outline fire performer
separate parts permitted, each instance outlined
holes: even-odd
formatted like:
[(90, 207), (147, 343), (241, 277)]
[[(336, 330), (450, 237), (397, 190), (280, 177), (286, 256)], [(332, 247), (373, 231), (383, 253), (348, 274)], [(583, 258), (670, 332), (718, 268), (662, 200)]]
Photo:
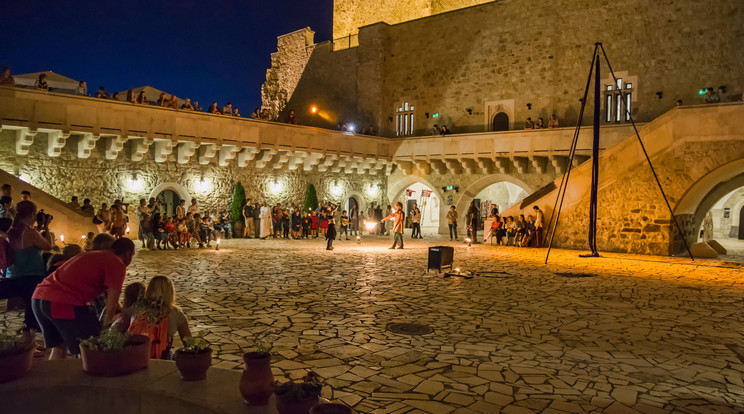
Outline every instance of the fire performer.
[(393, 246), (389, 249), (395, 249), (399, 240), (400, 244), (399, 249), (403, 249), (403, 236), (405, 216), (403, 209), (402, 203), (398, 202), (395, 205), (396, 209), (393, 213), (384, 218), (382, 221), (386, 221), (393, 220), (394, 222), (393, 226), (394, 240)]

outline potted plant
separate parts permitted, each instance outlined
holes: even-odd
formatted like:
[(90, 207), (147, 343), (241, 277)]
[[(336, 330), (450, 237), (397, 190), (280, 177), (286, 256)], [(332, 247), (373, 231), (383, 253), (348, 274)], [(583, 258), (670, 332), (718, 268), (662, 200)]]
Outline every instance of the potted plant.
[(311, 408), (318, 404), (322, 386), (320, 382), (320, 378), (314, 371), (309, 371), (301, 380), (301, 382), (295, 382), (288, 377), (289, 381), (285, 383), (275, 383), (274, 393), (276, 397), (276, 409), (281, 414), (309, 414)]
[(0, 322), (0, 382), (4, 382), (14, 380), (22, 377), (31, 370), (35, 343), (33, 333), (23, 333), (21, 328), (17, 330), (11, 330), (8, 326), (7, 320)]
[(244, 219), (242, 213), (243, 208), (246, 203), (246, 196), (244, 188), (241, 182), (238, 181), (235, 187), (231, 205), (230, 218), (232, 222), (233, 236), (237, 238), (242, 237), (244, 232)]
[(141, 335), (131, 335), (127, 332), (121, 333), (114, 327), (110, 327), (98, 336), (93, 336), (80, 342), (80, 346), (83, 370), (94, 376), (117, 376), (129, 374), (141, 369), (147, 368), (149, 360), (150, 341), (149, 337)]
[(318, 202), (317, 193), (315, 188), (313, 184), (307, 184), (305, 198), (304, 207), (305, 211), (309, 211), (314, 210), (318, 207)]
[(195, 337), (188, 337), (183, 340), (183, 347), (175, 351), (175, 362), (183, 380), (190, 381), (202, 380), (206, 378), (206, 373), (211, 364), (212, 358), (211, 359), (212, 350), (209, 343), (204, 337), (205, 332), (201, 332)]
[(246, 404), (251, 405), (266, 405), (273, 391), (274, 378), (270, 366), (271, 354), (270, 352), (272, 345), (256, 339), (256, 351), (245, 353), (243, 357), (245, 363), (245, 367), (240, 380), (239, 388)]

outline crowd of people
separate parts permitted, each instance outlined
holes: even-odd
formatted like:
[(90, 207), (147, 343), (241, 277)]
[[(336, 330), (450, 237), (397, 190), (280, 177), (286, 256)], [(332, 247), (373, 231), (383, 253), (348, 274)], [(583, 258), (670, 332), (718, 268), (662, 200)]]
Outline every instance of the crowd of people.
[[(536, 205), (533, 207), (534, 215), (529, 215), (525, 218), (525, 214), (520, 214), (515, 220), (515, 216), (500, 216), (496, 205), (492, 204), (489, 214), (490, 226), (484, 229), (485, 236), (483, 240), (484, 243), (495, 240), (497, 245), (523, 247), (542, 247), (544, 240), (544, 218), (542, 210)], [(477, 239), (477, 234), (473, 234), (473, 239)]]

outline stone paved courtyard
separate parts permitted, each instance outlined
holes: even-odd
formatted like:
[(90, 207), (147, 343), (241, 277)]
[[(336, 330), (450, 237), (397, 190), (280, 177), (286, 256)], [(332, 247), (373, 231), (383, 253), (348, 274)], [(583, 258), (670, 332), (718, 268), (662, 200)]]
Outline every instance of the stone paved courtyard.
[[(450, 413), (605, 412), (609, 413), (718, 412), (744, 412), (744, 347), (740, 338), (744, 331), (742, 269), (736, 263), (614, 254), (595, 259), (579, 259), (576, 251), (552, 250), (550, 264), (544, 266), (545, 250), (454, 244), (456, 267), (492, 272), (470, 280), (425, 272), (428, 246), (451, 243), (444, 240), (406, 241), (406, 250), (388, 250), (389, 239), (364, 237), (361, 246), (352, 241), (337, 242), (334, 252), (325, 251), (322, 241), (224, 240), (221, 250), (138, 251), (127, 281), (145, 281), (155, 275), (168, 275), (176, 282), (178, 301), (188, 315), (193, 331), (206, 331), (216, 351), (215, 367), (242, 370), (242, 353), (253, 349), (256, 339), (272, 341), (274, 375), (298, 377), (311, 368), (325, 379), (324, 397), (348, 403), (361, 413)], [(413, 322), (433, 327), (433, 333), (417, 337), (386, 332), (388, 323)], [(584, 273), (595, 277), (562, 277), (562, 272)], [(4, 317), (17, 319), (13, 311)]]

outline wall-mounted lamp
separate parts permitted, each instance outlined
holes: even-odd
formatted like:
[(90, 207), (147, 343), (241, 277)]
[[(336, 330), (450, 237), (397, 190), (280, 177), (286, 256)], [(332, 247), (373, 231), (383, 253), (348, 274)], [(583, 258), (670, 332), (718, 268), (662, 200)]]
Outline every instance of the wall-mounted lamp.
[(529, 111), (530, 109), (531, 111), (532, 105), (531, 103), (527, 103), (526, 105)]
[(271, 193), (276, 194), (280, 194), (283, 190), (283, 183), (279, 182), (281, 181), (275, 181), (270, 184), (270, 189)]
[(311, 106), (310, 111), (312, 114), (316, 114), (318, 110), (317, 106), (313, 106), (315, 105)]
[(337, 196), (341, 196), (343, 193), (343, 186), (337, 183), (336, 183), (331, 186), (330, 191), (333, 195)]
[(661, 91), (656, 92), (655, 94), (657, 98), (658, 99), (662, 99), (663, 97), (663, 92)]
[(367, 194), (371, 197), (375, 197), (378, 193), (378, 187), (376, 186), (371, 186), (367, 188)]
[(145, 181), (140, 178), (139, 179), (135, 173), (131, 178), (127, 180), (127, 190), (130, 192), (134, 193), (138, 193), (144, 190), (144, 182)]
[(469, 115), (472, 115), (472, 108), (467, 108), (466, 110)]
[(427, 112), (425, 114), (425, 116), (428, 120), (429, 116), (429, 113)]
[(207, 193), (211, 191), (212, 187), (211, 181), (203, 177), (195, 181), (195, 183), (194, 187), (197, 193)]

